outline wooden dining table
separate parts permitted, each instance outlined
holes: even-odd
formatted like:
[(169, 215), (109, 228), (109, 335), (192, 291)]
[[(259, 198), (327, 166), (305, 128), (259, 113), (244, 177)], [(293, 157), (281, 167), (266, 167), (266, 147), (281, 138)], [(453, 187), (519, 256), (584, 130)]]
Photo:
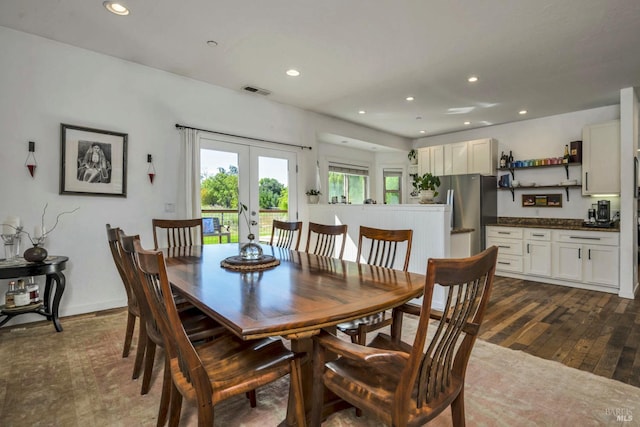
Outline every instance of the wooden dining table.
[[(291, 351), (307, 353), (307, 363), (303, 364), (302, 375), (305, 408), (309, 413), (313, 380), (310, 360), (312, 347), (311, 337), (324, 328), (333, 329), (339, 323), (373, 314), (398, 306), (422, 293), (425, 280), (424, 275), (372, 266), (265, 245), (261, 246), (265, 255), (270, 255), (280, 261), (280, 265), (261, 271), (234, 271), (221, 266), (221, 260), (239, 253), (239, 244), (218, 244), (180, 248), (164, 249), (169, 280), (177, 293), (244, 340), (276, 336), (291, 340)], [(293, 425), (293, 406), (290, 398), (285, 425)], [(329, 404), (325, 412), (331, 411)]]

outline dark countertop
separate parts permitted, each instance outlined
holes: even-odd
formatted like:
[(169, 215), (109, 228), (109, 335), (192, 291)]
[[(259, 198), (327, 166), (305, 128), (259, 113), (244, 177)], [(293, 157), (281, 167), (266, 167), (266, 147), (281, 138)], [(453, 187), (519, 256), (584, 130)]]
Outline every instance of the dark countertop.
[(475, 231), (475, 229), (473, 228), (452, 228), (451, 230), (451, 234), (455, 234), (468, 233)]
[(543, 218), (532, 218), (510, 217), (499, 217), (497, 223), (486, 225), (497, 226), (519, 227), (534, 228), (561, 229), (591, 231), (619, 232), (619, 223), (617, 222), (611, 227), (598, 227), (584, 226), (582, 219)]

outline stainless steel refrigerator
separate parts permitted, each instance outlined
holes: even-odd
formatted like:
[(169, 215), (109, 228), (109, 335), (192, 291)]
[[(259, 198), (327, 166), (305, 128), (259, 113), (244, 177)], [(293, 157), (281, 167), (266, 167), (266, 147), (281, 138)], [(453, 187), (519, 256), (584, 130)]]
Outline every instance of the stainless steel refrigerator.
[(497, 220), (497, 176), (486, 176), (478, 174), (469, 174), (467, 175), (456, 175), (440, 177), (441, 183), (438, 192), (437, 202), (453, 204), (452, 228), (471, 228), (475, 230), (471, 232), (471, 254), (475, 254), (485, 249), (486, 245), (484, 227), (488, 224), (495, 224)]

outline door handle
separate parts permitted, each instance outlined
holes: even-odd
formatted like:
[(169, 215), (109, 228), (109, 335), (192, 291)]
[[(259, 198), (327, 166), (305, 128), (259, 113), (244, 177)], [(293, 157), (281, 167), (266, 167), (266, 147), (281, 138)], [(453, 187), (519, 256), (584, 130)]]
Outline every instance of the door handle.
[(530, 244), (527, 244), (527, 253), (530, 253), (530, 249), (529, 248)]
[(585, 172), (585, 187), (587, 191), (589, 190), (588, 181), (588, 172)]
[(254, 226), (258, 224), (258, 222), (254, 220), (253, 220), (249, 223), (253, 226)]
[(578, 251), (578, 259), (581, 259), (581, 248), (579, 248)]

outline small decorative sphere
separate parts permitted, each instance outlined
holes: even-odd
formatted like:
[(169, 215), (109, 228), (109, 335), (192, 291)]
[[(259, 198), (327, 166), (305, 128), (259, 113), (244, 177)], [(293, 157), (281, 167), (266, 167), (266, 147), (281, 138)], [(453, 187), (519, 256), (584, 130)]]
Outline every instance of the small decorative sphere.
[(249, 260), (257, 260), (262, 258), (263, 254), (262, 248), (258, 245), (252, 242), (250, 242), (241, 246), (240, 255), (242, 259)]

